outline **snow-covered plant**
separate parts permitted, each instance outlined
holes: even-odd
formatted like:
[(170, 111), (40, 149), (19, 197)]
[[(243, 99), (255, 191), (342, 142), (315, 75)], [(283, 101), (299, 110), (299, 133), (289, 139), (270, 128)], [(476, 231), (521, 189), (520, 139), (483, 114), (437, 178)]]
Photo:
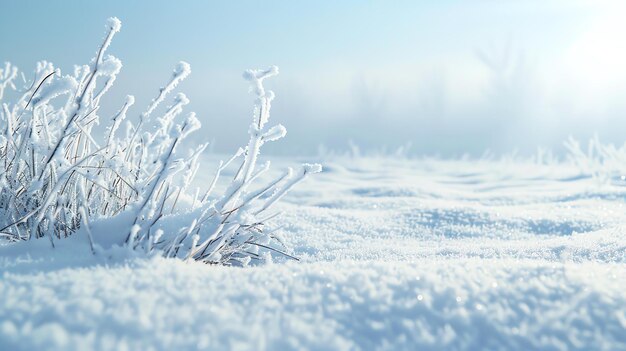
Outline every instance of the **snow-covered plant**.
[[(287, 255), (265, 224), (278, 213), (269, 213), (272, 206), (296, 184), (309, 174), (321, 171), (321, 166), (305, 164), (297, 171), (289, 170), (270, 183), (255, 187), (261, 175), (269, 169), (269, 162), (257, 168), (258, 155), (264, 143), (282, 138), (287, 133), (282, 124), (267, 128), (274, 93), (264, 90), (264, 80), (279, 73), (277, 68), (245, 71), (244, 76), (251, 84), (256, 97), (253, 122), (250, 127), (248, 146), (239, 149), (227, 162), (221, 162), (209, 187), (200, 198), (197, 193), (191, 209), (176, 210), (179, 199), (187, 190), (199, 167), (198, 158), (207, 145), (201, 145), (182, 156), (178, 149), (181, 141), (201, 126), (193, 112), (182, 117), (184, 107), (189, 101), (182, 92), (175, 95), (171, 104), (157, 115), (158, 108), (171, 94), (178, 84), (190, 74), (190, 66), (183, 61), (178, 64), (168, 82), (134, 123), (126, 116), (135, 99), (129, 95), (109, 121), (104, 135), (96, 135), (92, 129), (99, 123), (100, 100), (114, 82), (122, 66), (120, 60), (106, 53), (113, 37), (121, 29), (121, 22), (114, 17), (107, 21), (105, 39), (89, 65), (77, 66), (72, 74), (63, 75), (48, 62), (38, 62), (32, 82), (27, 82), (22, 74), (23, 89), (17, 89), (18, 69), (9, 64), (0, 70), (0, 103), (6, 88), (17, 90), (15, 101), (3, 102), (0, 116), (0, 234), (5, 240), (18, 241), (47, 237), (53, 246), (57, 240), (67, 237), (81, 229), (89, 238), (92, 250), (97, 243), (91, 235), (91, 222), (115, 218), (116, 223), (124, 223), (125, 233), (122, 245), (149, 253), (219, 264), (246, 264), (252, 259), (263, 259), (259, 251), (275, 251)], [(237, 162), (241, 165), (221, 196), (212, 194), (222, 172), (228, 166)], [(187, 221), (176, 232), (161, 224), (169, 213)]]
[(597, 135), (588, 141), (586, 151), (577, 140), (571, 137), (564, 143), (567, 150), (567, 159), (571, 162), (580, 170), (581, 174), (590, 176), (601, 184), (610, 182), (617, 179), (623, 181), (626, 174), (626, 145), (618, 147), (612, 144), (603, 144)]

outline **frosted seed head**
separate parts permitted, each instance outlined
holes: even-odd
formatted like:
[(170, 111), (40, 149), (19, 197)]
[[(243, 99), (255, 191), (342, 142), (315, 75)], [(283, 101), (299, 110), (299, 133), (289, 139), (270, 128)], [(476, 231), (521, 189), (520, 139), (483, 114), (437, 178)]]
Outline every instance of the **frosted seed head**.
[(113, 32), (116, 33), (120, 31), (121, 27), (121, 21), (116, 17), (111, 17), (107, 19), (106, 26), (108, 28)]
[(244, 79), (251, 81), (258, 80), (262, 80), (276, 75), (280, 72), (277, 66), (270, 66), (267, 70), (251, 69), (246, 70), (243, 74)]
[(117, 75), (120, 71), (122, 67), (122, 62), (117, 58), (109, 54), (98, 66), (98, 74), (103, 75), (109, 76), (113, 76)]
[(174, 71), (174, 75), (183, 77), (183, 78), (187, 76), (191, 73), (191, 69), (190, 64), (184, 61), (180, 61), (176, 66)]
[(278, 74), (279, 72), (279, 68), (277, 66), (273, 65), (266, 71), (265, 77), (266, 76), (273, 76)]
[(175, 101), (180, 103), (183, 105), (187, 105), (190, 101), (185, 94), (181, 92), (182, 93), (178, 93), (175, 98)]
[(282, 138), (286, 135), (287, 131), (285, 127), (283, 125), (279, 124), (275, 126), (274, 126), (263, 135), (263, 140), (266, 141), (274, 141), (278, 140)]

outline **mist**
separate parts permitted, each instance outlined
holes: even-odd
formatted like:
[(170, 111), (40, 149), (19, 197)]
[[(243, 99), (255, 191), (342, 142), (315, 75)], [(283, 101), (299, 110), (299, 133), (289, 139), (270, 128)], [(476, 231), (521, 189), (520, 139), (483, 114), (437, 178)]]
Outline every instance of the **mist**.
[[(326, 1), (316, 6), (298, 6), (282, 2), (192, 3), (183, 8), (161, 1), (150, 7), (146, 3), (114, 1), (105, 4), (74, 2), (73, 10), (46, 15), (56, 5), (25, 2), (7, 2), (0, 26), (1, 60), (11, 61), (27, 72), (35, 64), (34, 57), (47, 58), (65, 71), (93, 56), (100, 30), (104, 12), (122, 18), (126, 27), (110, 50), (125, 63), (117, 83), (104, 103), (101, 116), (114, 113), (129, 92), (137, 96), (137, 109), (129, 113), (137, 115), (157, 92), (144, 88), (163, 85), (177, 60), (190, 61), (193, 75), (182, 86), (204, 127), (194, 141), (209, 141), (214, 152), (231, 152), (244, 141), (253, 99), (241, 74), (245, 69), (278, 65), (282, 74), (268, 85), (276, 94), (273, 118), (287, 127), (289, 136), (279, 145), (268, 147), (269, 154), (310, 155), (322, 149), (342, 151), (355, 144), (364, 152), (410, 145), (410, 153), (447, 156), (480, 155), (488, 150), (497, 154), (513, 152), (532, 153), (539, 147), (562, 151), (562, 143), (569, 135), (583, 140), (597, 134), (603, 141), (621, 144), (626, 123), (626, 43), (621, 39), (626, 32), (621, 20), (626, 12), (619, 2), (603, 1), (499, 2), (491, 1), (397, 2), (391, 7), (380, 1), (331, 3)], [(42, 31), (51, 34), (42, 40)]]

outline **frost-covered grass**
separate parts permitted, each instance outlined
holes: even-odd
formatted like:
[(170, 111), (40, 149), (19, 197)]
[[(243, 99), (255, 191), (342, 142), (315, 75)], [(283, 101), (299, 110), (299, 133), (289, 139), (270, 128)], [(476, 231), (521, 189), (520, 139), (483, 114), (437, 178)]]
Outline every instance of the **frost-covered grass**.
[[(92, 131), (100, 122), (100, 101), (115, 81), (122, 68), (121, 60), (106, 53), (114, 37), (120, 30), (122, 22), (112, 17), (107, 23), (105, 37), (89, 65), (76, 66), (72, 74), (64, 75), (49, 62), (39, 62), (31, 82), (9, 63), (0, 72), (0, 100), (8, 87), (17, 90), (16, 98), (2, 103), (0, 137), (0, 235), (3, 240), (17, 242), (46, 237), (53, 248), (61, 240), (73, 235), (87, 236), (92, 254), (96, 254), (105, 243), (122, 246), (151, 255), (155, 254), (210, 263), (246, 265), (252, 260), (264, 261), (269, 251), (291, 257), (267, 223), (279, 213), (272, 212), (272, 206), (297, 183), (309, 174), (321, 171), (321, 165), (305, 164), (295, 173), (290, 167), (285, 173), (265, 183), (258, 183), (258, 177), (269, 170), (269, 162), (258, 167), (257, 159), (264, 143), (278, 140), (285, 136), (287, 130), (281, 125), (267, 127), (274, 93), (264, 89), (262, 81), (279, 73), (276, 67), (265, 70), (249, 70), (243, 75), (250, 83), (256, 97), (253, 121), (249, 129), (249, 142), (225, 162), (220, 162), (212, 180), (200, 191), (190, 192), (189, 186), (199, 169), (198, 158), (207, 145), (201, 145), (187, 153), (178, 150), (180, 142), (201, 126), (194, 113), (180, 117), (189, 101), (183, 93), (177, 93), (167, 107), (159, 109), (192, 70), (185, 61), (177, 64), (171, 77), (136, 120), (127, 116), (134, 103), (134, 96), (128, 96), (114, 116), (103, 120), (107, 128), (103, 137)], [(228, 186), (219, 195), (213, 192), (223, 171), (232, 164), (238, 170), (227, 182)], [(115, 233), (95, 229), (117, 228)], [(25, 87), (17, 89), (20, 76)]]
[[(0, 247), (0, 349), (25, 350), (92, 349), (96, 350), (137, 349), (172, 350), (226, 349), (391, 350), (620, 350), (626, 348), (626, 294), (626, 236), (624, 232), (626, 187), (612, 183), (601, 187), (590, 177), (582, 177), (572, 164), (550, 165), (493, 161), (390, 160), (353, 158), (325, 164), (325, 172), (308, 180), (308, 186), (294, 189), (276, 206), (285, 213), (275, 221), (282, 229), (284, 240), (301, 262), (278, 257), (274, 263), (247, 268), (221, 267), (161, 258), (130, 258), (122, 251), (108, 250), (108, 256), (90, 255), (85, 237), (77, 236), (61, 241), (55, 250), (44, 240), (30, 241), (20, 248)], [(196, 179), (198, 185), (211, 180), (210, 168)], [(288, 165), (296, 160), (272, 158), (273, 164)], [(261, 178), (272, 179), (279, 172), (271, 170)], [(220, 158), (212, 156), (203, 164), (212, 165)], [(227, 176), (237, 170), (225, 170)]]
[(597, 136), (588, 141), (586, 147), (581, 146), (580, 142), (570, 137), (565, 143), (568, 152), (567, 156), (568, 160), (577, 166), (580, 170), (581, 174), (591, 176), (600, 183), (610, 183), (618, 180), (622, 181), (626, 179), (626, 144), (620, 147), (618, 147), (612, 144), (602, 143)]

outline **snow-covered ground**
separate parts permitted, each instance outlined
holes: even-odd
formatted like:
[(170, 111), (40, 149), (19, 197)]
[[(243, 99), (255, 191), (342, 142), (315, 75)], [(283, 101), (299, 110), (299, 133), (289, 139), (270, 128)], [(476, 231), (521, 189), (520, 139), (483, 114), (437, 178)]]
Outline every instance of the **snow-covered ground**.
[[(325, 171), (310, 178), (291, 192), (279, 206), (286, 213), (275, 221), (300, 262), (276, 258), (274, 263), (249, 268), (229, 268), (158, 258), (119, 259), (127, 254), (110, 251), (92, 257), (85, 237), (68, 240), (52, 252), (46, 240), (0, 248), (0, 350), (193, 350), (198, 349), (279, 350), (300, 349), (323, 350), (626, 350), (626, 196), (626, 184), (601, 185), (569, 165), (546, 166), (520, 162), (403, 160), (395, 159), (337, 158), (324, 163)], [(197, 184), (205, 186), (212, 175), (214, 160), (211, 156)], [(292, 159), (272, 159), (279, 166), (298, 163)]]

